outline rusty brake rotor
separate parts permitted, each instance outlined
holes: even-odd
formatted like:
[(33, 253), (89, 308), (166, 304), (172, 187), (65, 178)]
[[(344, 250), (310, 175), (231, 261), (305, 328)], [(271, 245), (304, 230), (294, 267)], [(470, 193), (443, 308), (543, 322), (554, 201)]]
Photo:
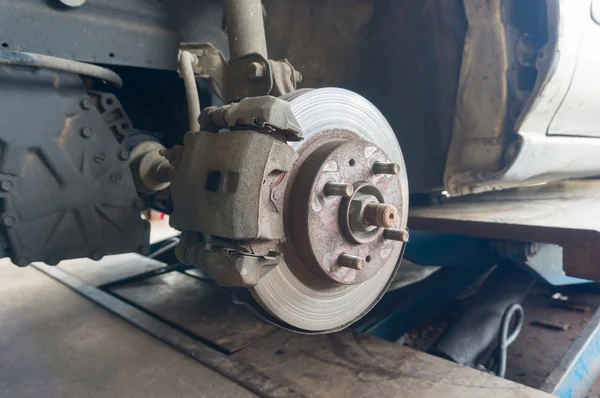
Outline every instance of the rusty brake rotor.
[(392, 129), (376, 107), (358, 94), (338, 88), (324, 88), (298, 92), (288, 98), (293, 112), (303, 131), (304, 141), (291, 144), (299, 155), (290, 174), (285, 194), (285, 225), (287, 240), (280, 248), (284, 259), (275, 269), (263, 277), (255, 287), (249, 289), (256, 301), (269, 313), (287, 325), (309, 332), (324, 332), (343, 328), (364, 315), (382, 296), (398, 265), (406, 236), (405, 232), (408, 212), (408, 183), (402, 153)]

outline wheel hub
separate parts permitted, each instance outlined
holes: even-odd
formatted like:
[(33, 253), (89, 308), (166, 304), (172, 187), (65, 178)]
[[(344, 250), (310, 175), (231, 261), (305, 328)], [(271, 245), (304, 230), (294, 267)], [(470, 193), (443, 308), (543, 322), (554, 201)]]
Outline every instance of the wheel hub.
[(301, 261), (314, 274), (336, 283), (350, 285), (364, 282), (376, 274), (389, 258), (397, 242), (383, 238), (384, 227), (394, 227), (399, 222), (397, 207), (401, 206), (401, 187), (399, 177), (388, 171), (374, 168), (374, 164), (393, 164), (380, 148), (348, 131), (333, 130), (323, 132), (313, 137), (301, 150), (288, 186), (287, 227), (290, 239)]

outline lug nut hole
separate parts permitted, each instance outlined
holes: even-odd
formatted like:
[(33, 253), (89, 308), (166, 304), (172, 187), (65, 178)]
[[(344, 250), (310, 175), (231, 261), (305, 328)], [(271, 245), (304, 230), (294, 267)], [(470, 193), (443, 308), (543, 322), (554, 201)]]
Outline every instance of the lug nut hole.
[(355, 161), (354, 159), (350, 159), (349, 161), (349, 165), (352, 166), (354, 166), (356, 162)]
[(369, 255), (367, 256), (366, 256), (365, 260), (367, 263), (371, 261), (371, 256)]

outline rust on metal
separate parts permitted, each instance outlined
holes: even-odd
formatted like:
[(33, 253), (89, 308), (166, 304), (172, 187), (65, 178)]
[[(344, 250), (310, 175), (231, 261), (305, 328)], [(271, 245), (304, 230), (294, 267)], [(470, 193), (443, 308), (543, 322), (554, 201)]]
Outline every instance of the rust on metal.
[(366, 205), (363, 215), (363, 220), (365, 224), (375, 226), (388, 228), (393, 227), (396, 223), (398, 215), (397, 210), (394, 206), (390, 204), (381, 203), (373, 204)]
[(536, 320), (531, 323), (532, 325), (552, 330), (563, 331), (568, 331), (570, 327), (570, 325), (557, 322), (540, 320)]
[(399, 173), (400, 171), (400, 166), (398, 163), (376, 162), (375, 162), (373, 166), (373, 172), (376, 174), (390, 174), (395, 175)]
[(383, 235), (384, 239), (386, 239), (404, 242), (408, 242), (409, 239), (409, 235), (408, 231), (405, 231), (393, 228), (386, 228), (384, 231)]
[[(350, 225), (350, 208), (354, 198), (369, 196), (375, 201), (383, 205), (388, 215), (393, 214), (394, 226), (401, 218), (396, 209), (402, 209), (402, 192), (399, 178), (393, 175), (373, 174), (373, 166), (375, 162), (389, 163), (389, 159), (383, 150), (350, 132), (341, 130), (333, 130), (320, 133), (304, 144), (298, 155), (297, 165), (290, 180), (287, 193), (287, 209), (294, 209), (286, 212), (286, 235), (300, 264), (313, 274), (335, 284), (359, 284), (373, 277), (384, 265), (394, 250), (402, 242), (384, 239), (382, 227), (367, 225), (364, 230), (353, 230)], [(352, 183), (354, 193), (349, 197), (326, 195), (331, 183), (344, 184)], [(357, 257), (364, 260), (362, 266), (342, 266), (338, 260), (342, 254)]]
[(552, 307), (564, 309), (575, 312), (586, 313), (592, 311), (592, 307), (590, 305), (582, 304), (571, 303), (558, 300), (553, 300), (550, 304)]
[(352, 268), (358, 270), (362, 270), (366, 261), (362, 258), (357, 256), (350, 255), (345, 253), (341, 253), (337, 260), (337, 264), (343, 267)]
[(350, 197), (353, 195), (354, 191), (352, 184), (346, 183), (341, 183), (329, 182), (325, 184), (324, 191), (325, 195), (330, 196)]

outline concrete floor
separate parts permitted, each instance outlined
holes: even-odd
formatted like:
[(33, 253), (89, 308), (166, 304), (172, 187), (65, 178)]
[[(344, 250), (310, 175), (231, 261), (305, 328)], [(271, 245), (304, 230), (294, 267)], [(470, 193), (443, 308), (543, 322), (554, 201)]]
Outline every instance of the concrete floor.
[[(254, 395), (245, 389), (143, 332), (34, 268), (18, 268), (4, 258), (0, 263), (0, 397), (231, 397), (250, 397)], [(151, 241), (161, 240), (177, 233), (168, 226), (168, 220), (153, 220)], [(586, 397), (600, 398), (600, 381), (597, 381)]]
[(253, 394), (201, 364), (174, 350), (33, 268), (18, 268), (6, 260), (0, 260), (0, 397), (251, 397)]

